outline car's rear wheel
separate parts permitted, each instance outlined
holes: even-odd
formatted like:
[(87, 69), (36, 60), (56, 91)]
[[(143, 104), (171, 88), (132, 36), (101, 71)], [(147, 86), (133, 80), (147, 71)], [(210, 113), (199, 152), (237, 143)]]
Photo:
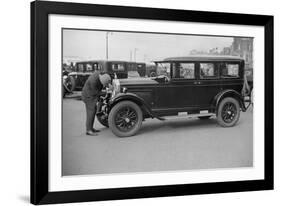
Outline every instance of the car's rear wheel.
[(126, 137), (135, 135), (137, 133), (141, 126), (143, 118), (142, 110), (141, 109), (138, 105), (133, 102), (129, 101), (124, 101), (117, 103), (110, 111), (108, 120), (109, 126), (112, 131), (116, 136), (121, 137)]
[(225, 97), (220, 103), (217, 110), (217, 118), (218, 124), (222, 126), (223, 127), (231, 127), (235, 125), (238, 121), (240, 117), (240, 107), (239, 102), (235, 99), (231, 97)]

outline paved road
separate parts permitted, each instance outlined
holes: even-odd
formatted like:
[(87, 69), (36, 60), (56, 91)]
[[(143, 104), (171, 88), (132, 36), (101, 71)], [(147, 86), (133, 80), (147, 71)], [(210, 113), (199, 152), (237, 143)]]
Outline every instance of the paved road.
[(107, 128), (105, 128), (96, 121), (94, 126), (102, 132), (97, 136), (89, 136), (85, 135), (85, 110), (83, 102), (75, 99), (63, 99), (63, 175), (102, 174), (115, 173), (141, 172), (197, 169), (223, 168), (242, 167), (249, 167), (253, 165), (253, 113), (251, 109), (245, 113), (241, 113), (240, 120), (236, 126), (231, 128), (223, 128), (217, 125), (215, 117), (209, 120), (188, 119), (184, 117), (174, 118), (163, 122), (155, 119), (149, 119), (144, 122), (139, 132), (136, 136), (124, 138), (118, 138)]

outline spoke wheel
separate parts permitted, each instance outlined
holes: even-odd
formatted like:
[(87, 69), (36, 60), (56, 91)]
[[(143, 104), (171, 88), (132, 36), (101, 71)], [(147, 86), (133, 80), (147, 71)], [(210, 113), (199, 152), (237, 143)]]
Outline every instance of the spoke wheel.
[(156, 72), (151, 72), (149, 76), (152, 77), (156, 77)]
[(224, 98), (220, 103), (217, 110), (217, 119), (219, 124), (224, 127), (229, 127), (233, 126), (238, 122), (240, 115), (240, 106), (237, 100), (231, 97), (226, 97), (228, 98)]
[(123, 101), (118, 103), (111, 109), (108, 120), (109, 124), (109, 126), (112, 131), (116, 136), (123, 137), (132, 136), (136, 134), (140, 127), (142, 123), (143, 115), (142, 117), (142, 112), (139, 106), (133, 102), (129, 101)]
[(135, 110), (131, 107), (127, 106), (122, 108), (121, 108), (115, 117), (114, 122), (115, 120), (115, 124), (119, 130), (126, 132), (127, 132), (134, 128), (134, 127), (138, 120), (137, 114)]
[(235, 105), (233, 105), (235, 104), (231, 102), (227, 102), (227, 104), (226, 102), (222, 109), (222, 117), (224, 121), (228, 123), (232, 122), (235, 117), (237, 113), (237, 109)]

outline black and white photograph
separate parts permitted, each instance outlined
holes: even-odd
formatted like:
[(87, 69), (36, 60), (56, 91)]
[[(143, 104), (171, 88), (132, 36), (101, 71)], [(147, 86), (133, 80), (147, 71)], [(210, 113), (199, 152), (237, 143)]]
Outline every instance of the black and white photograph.
[(161, 172), (176, 171), (195, 171), (246, 168), (254, 167), (253, 149), (254, 77), (254, 44), (255, 38), (250, 36), (227, 36), (221, 35), (185, 34), (88, 29), (74, 28), (61, 28), (62, 46), (61, 56), (62, 92), (62, 176), (85, 175), (100, 175)]
[(249, 191), (273, 189), (273, 16), (231, 13), (106, 5), (35, 1), (31, 5), (31, 149), (31, 203), (36, 204), (63, 203), (85, 201), (115, 200)]

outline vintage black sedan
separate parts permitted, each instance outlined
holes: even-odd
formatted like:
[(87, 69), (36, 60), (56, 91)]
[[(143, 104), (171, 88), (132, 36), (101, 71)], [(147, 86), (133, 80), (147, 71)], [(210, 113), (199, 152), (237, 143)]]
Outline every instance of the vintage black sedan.
[(72, 84), (71, 91), (76, 90), (81, 90), (89, 76), (95, 71), (101, 71), (109, 74), (113, 77), (112, 78), (116, 75), (119, 79), (126, 78), (128, 77), (128, 62), (124, 61), (116, 61), (96, 60), (93, 60), (89, 61), (83, 61), (77, 62), (75, 67), (75, 71), (68, 74), (68, 78), (71, 80)]
[(187, 115), (194, 115), (201, 119), (207, 119), (212, 116), (216, 116), (218, 124), (224, 127), (229, 127), (233, 126), (238, 122), (240, 115), (240, 111), (246, 111), (247, 108), (244, 99), (251, 92), (244, 74), (244, 60), (238, 57), (226, 56), (191, 56), (187, 57), (181, 57), (167, 58), (162, 61), (155, 61), (156, 68), (167, 72), (163, 75), (151, 78), (125, 79), (113, 79), (113, 92), (108, 92), (105, 96), (101, 98), (98, 104), (98, 111), (97, 115), (99, 120), (103, 125), (108, 126), (116, 136), (125, 137), (135, 135), (139, 130), (144, 119), (149, 118), (156, 118), (160, 120), (165, 120), (164, 116), (172, 116), (184, 113)]

